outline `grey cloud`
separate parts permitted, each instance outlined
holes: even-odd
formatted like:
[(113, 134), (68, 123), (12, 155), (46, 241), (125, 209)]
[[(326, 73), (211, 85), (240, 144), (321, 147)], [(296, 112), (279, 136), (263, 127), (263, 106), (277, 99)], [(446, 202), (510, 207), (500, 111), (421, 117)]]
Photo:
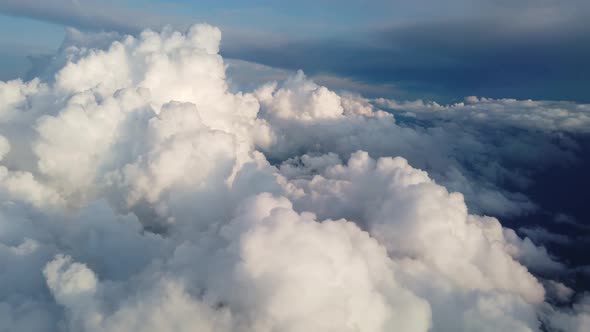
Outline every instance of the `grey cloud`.
[(541, 99), (589, 101), (587, 91), (590, 85), (587, 59), (590, 55), (590, 32), (585, 22), (588, 11), (582, 8), (575, 15), (563, 16), (549, 12), (547, 22), (521, 17), (517, 12), (507, 16), (489, 16), (466, 18), (451, 18), (443, 20), (405, 24), (364, 32), (362, 38), (346, 37), (324, 40), (305, 40), (251, 47), (234, 47), (230, 44), (223, 50), (230, 56), (284, 68), (302, 68), (312, 75), (323, 72), (378, 84), (395, 84), (407, 93), (396, 95), (407, 98), (420, 95), (439, 100), (452, 100), (468, 95), (485, 95), (489, 97), (505, 97)]
[(521, 228), (518, 230), (528, 237), (534, 242), (539, 245), (542, 245), (546, 243), (555, 243), (559, 244), (566, 245), (576, 240), (561, 234), (555, 234), (548, 231), (540, 227), (533, 228)]
[(134, 32), (138, 32), (145, 28), (152, 27), (157, 27), (162, 25), (162, 19), (147, 13), (138, 14), (136, 10), (132, 10), (114, 6), (110, 6), (99, 1), (89, 0), (49, 0), (45, 1), (23, 0), (0, 0), (0, 12), (10, 15), (31, 18), (63, 25), (76, 27), (82, 29), (110, 31), (118, 31), (126, 33)]

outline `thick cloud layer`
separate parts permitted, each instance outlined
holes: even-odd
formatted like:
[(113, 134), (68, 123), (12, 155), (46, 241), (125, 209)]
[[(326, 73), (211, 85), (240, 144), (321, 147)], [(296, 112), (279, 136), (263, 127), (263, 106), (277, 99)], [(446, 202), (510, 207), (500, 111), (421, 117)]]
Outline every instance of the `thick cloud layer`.
[(480, 98), (472, 96), (466, 98), (464, 102), (448, 105), (441, 105), (435, 102), (426, 103), (421, 100), (410, 102), (401, 102), (380, 98), (376, 100), (377, 104), (387, 108), (406, 112), (406, 114), (420, 118), (426, 118), (430, 117), (448, 119), (459, 121), (486, 123), (498, 126), (506, 126), (536, 130), (549, 131), (561, 131), (577, 133), (588, 133), (590, 129), (590, 104), (578, 104), (570, 102), (561, 102), (503, 99)]
[[(566, 268), (546, 251), (501, 225), (496, 218), (476, 215), (469, 211), (517, 213), (537, 208), (525, 195), (499, 186), (494, 172), (501, 173), (507, 165), (494, 165), (479, 178), (472, 168), (507, 152), (503, 149), (488, 151), (489, 144), (443, 126), (418, 128), (398, 123), (392, 114), (378, 110), (368, 99), (346, 94), (339, 95), (298, 73), (284, 82), (266, 84), (248, 93), (232, 93), (228, 86), (223, 59), (218, 55), (221, 32), (213, 26), (195, 25), (184, 34), (167, 28), (160, 33), (145, 31), (137, 38), (126, 36), (104, 48), (104, 38), (96, 38), (97, 49), (87, 42), (64, 46), (47, 69), (50, 78), (0, 83), (0, 265), (8, 267), (0, 272), (0, 329), (11, 331), (433, 331), (539, 331), (543, 328), (567, 328), (581, 331), (589, 314), (586, 296), (568, 310), (549, 304), (570, 299), (573, 291), (560, 282), (550, 280)], [(572, 149), (564, 143), (549, 141), (538, 152), (570, 157)], [(536, 154), (515, 162), (536, 162)], [(470, 211), (458, 188), (473, 205)]]

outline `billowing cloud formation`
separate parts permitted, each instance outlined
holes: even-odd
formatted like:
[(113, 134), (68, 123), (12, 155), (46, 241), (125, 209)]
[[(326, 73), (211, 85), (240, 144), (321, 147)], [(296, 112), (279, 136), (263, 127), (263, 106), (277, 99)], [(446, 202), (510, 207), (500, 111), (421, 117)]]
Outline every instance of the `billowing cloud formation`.
[[(531, 183), (533, 175), (539, 170), (554, 166), (564, 166), (575, 161), (579, 146), (568, 134), (571, 127), (555, 125), (555, 131), (530, 131), (528, 126), (540, 126), (545, 122), (558, 122), (561, 118), (582, 119), (572, 127), (583, 132), (588, 106), (562, 102), (564, 109), (544, 110), (541, 102), (523, 102), (519, 104), (538, 104), (539, 109), (528, 106), (522, 109), (521, 116), (511, 109), (518, 107), (519, 102), (514, 101), (514, 106), (501, 108), (502, 105), (496, 105), (498, 115), (489, 114), (490, 123), (479, 121), (465, 121), (459, 116), (455, 117), (438, 112), (430, 112), (422, 117), (407, 113), (412, 107), (397, 113), (392, 101), (377, 100), (373, 101), (349, 94), (337, 95), (327, 93), (322, 88), (308, 81), (300, 72), (279, 86), (271, 84), (259, 88), (256, 93), (261, 103), (261, 112), (277, 134), (272, 148), (261, 147), (269, 158), (283, 160), (306, 152), (321, 153), (335, 152), (345, 159), (356, 150), (364, 150), (375, 156), (405, 156), (411, 164), (427, 171), (437, 181), (451, 189), (465, 193), (470, 208), (481, 213), (506, 216), (512, 216), (531, 212), (538, 207), (523, 193)], [(483, 114), (487, 105), (482, 101), (473, 105)], [(393, 110), (396, 115), (377, 110), (374, 104)], [(518, 116), (532, 119), (528, 122), (510, 119)], [(301, 109), (301, 114), (293, 114), (292, 109)], [(454, 107), (432, 104), (443, 109)], [(417, 102), (409, 105), (424, 105)], [(498, 183), (506, 183), (499, 188)]]
[(499, 125), (546, 131), (564, 131), (578, 133), (587, 133), (590, 129), (590, 104), (579, 104), (568, 102), (559, 102), (524, 100), (480, 98), (473, 96), (465, 98), (465, 102), (458, 103), (451, 105), (441, 105), (435, 102), (426, 102), (419, 100), (412, 102), (397, 102), (393, 100), (380, 98), (376, 100), (380, 106), (403, 111), (410, 115), (422, 118), (432, 117), (475, 122), (489, 122)]
[[(546, 300), (569, 298), (566, 285), (547, 280), (548, 291), (530, 271), (550, 275), (565, 268), (542, 248), (502, 227), (498, 219), (470, 214), (462, 194), (450, 191), (412, 164), (424, 167), (443, 183), (456, 184), (484, 208), (505, 211), (533, 208), (525, 196), (495, 188), (489, 176), (474, 184), (459, 153), (482, 151), (482, 143), (468, 139), (453, 152), (457, 137), (440, 128), (419, 130), (398, 124), (395, 118), (361, 97), (335, 93), (308, 80), (301, 72), (282, 83), (269, 83), (249, 93), (229, 92), (223, 59), (218, 55), (221, 32), (213, 26), (195, 25), (184, 34), (167, 28), (160, 33), (145, 31), (137, 38), (126, 36), (103, 49), (81, 44), (64, 47), (51, 68), (57, 68), (52, 79), (0, 83), (0, 265), (8, 267), (0, 272), (0, 328), (11, 331), (429, 331), (539, 331), (543, 327), (582, 329), (588, 313), (585, 297), (568, 312), (552, 306)], [(568, 153), (553, 144), (555, 154)]]

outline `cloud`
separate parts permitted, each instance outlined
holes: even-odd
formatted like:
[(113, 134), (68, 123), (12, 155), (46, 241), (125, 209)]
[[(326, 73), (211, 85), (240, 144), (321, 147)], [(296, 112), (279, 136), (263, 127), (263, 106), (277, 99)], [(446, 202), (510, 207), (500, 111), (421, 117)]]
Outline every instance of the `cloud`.
[[(230, 87), (237, 91), (242, 90), (253, 91), (265, 83), (273, 81), (283, 81), (294, 75), (296, 71), (267, 66), (262, 64), (242, 60), (225, 58)], [(336, 91), (351, 92), (359, 93), (368, 97), (374, 96), (395, 95), (402, 93), (398, 88), (392, 85), (372, 84), (368, 82), (359, 81), (349, 78), (320, 73), (320, 74), (309, 77), (315, 82)]]
[(508, 6), (494, 5), (488, 8), (480, 2), (471, 2), (462, 8), (484, 8), (478, 11), (438, 17), (424, 17), (411, 23), (398, 20), (393, 23), (375, 22), (364, 31), (318, 39), (300, 39), (257, 45), (225, 45), (224, 54), (228, 56), (288, 69), (302, 68), (310, 75), (327, 74), (379, 85), (394, 85), (400, 90), (389, 97), (413, 98), (424, 97), (436, 100), (454, 101), (468, 95), (484, 95), (497, 98), (539, 99), (589, 101), (585, 90), (587, 73), (583, 62), (590, 54), (588, 43), (588, 30), (585, 18), (590, 9), (587, 5), (579, 3), (577, 7), (571, 3), (544, 7), (527, 3), (517, 10)]
[(145, 28), (149, 27), (160, 26), (162, 21), (156, 17), (143, 12), (140, 16), (132, 10), (128, 10), (118, 7), (111, 7), (103, 3), (92, 0), (51, 0), (40, 3), (28, 0), (2, 0), (0, 3), (0, 12), (10, 15), (15, 16), (32, 18), (82, 29), (95, 30), (117, 31), (127, 33), (134, 32), (138, 32)]
[(558, 131), (587, 134), (590, 118), (590, 104), (579, 104), (571, 102), (562, 102), (504, 99), (479, 98), (474, 96), (466, 97), (464, 102), (457, 103), (450, 105), (441, 105), (435, 102), (425, 102), (421, 100), (410, 102), (401, 102), (380, 98), (376, 100), (377, 105), (406, 113), (409, 116), (420, 118), (452, 119), (454, 121), (465, 121), (492, 126), (507, 126), (519, 128), (549, 131)]
[(555, 329), (558, 329), (570, 331), (583, 331), (590, 322), (590, 309), (589, 305), (588, 294), (583, 294), (574, 304), (571, 309), (566, 312), (557, 312), (549, 309), (551, 320), (550, 326)]
[(552, 243), (550, 242), (561, 244), (569, 244), (572, 240), (566, 236), (561, 234), (556, 234), (549, 232), (545, 229), (538, 227), (533, 228), (522, 228), (518, 230), (530, 238), (536, 243), (540, 244), (547, 243)]
[[(321, 87), (307, 82), (300, 74), (278, 85), (267, 85), (257, 91), (268, 120), (276, 130), (276, 140), (271, 149), (261, 148), (273, 160), (282, 160), (296, 156), (304, 151), (319, 153), (334, 152), (345, 158), (357, 150), (363, 149), (375, 156), (402, 155), (414, 165), (426, 170), (438, 181), (450, 188), (464, 193), (471, 208), (483, 213), (498, 215), (517, 215), (534, 211), (536, 207), (525, 194), (537, 172), (550, 166), (563, 167), (575, 162), (579, 151), (574, 139), (565, 133), (570, 130), (568, 125), (572, 124), (572, 132), (584, 131), (585, 105), (567, 103), (543, 110), (544, 102), (513, 101), (452, 106), (435, 106), (442, 109), (457, 108), (457, 112), (432, 112), (428, 105), (422, 108), (431, 112), (411, 113), (414, 104), (393, 105), (377, 101), (377, 106), (383, 105), (388, 112), (376, 111), (372, 101), (351, 94), (333, 95), (323, 93)], [(464, 122), (461, 110), (471, 108), (488, 117), (495, 117), (490, 121)], [(564, 125), (549, 133), (525, 130), (530, 126)], [(303, 109), (298, 118), (291, 120), (291, 109)], [(457, 121), (448, 121), (447, 114), (457, 114)], [(330, 113), (313, 114), (318, 108)], [(298, 82), (302, 86), (297, 89), (290, 88)], [(491, 107), (495, 107), (495, 112), (486, 112)], [(519, 112), (528, 107), (530, 112)], [(418, 101), (416, 109), (424, 104)], [(521, 117), (529, 121), (518, 121)], [(564, 106), (572, 110), (563, 110)]]
[[(552, 161), (539, 163), (540, 158), (575, 155), (575, 149), (564, 143), (523, 133), (512, 134), (519, 146), (494, 148), (495, 136), (481, 139), (467, 128), (463, 133), (434, 121), (421, 127), (378, 109), (371, 100), (353, 94), (339, 94), (308, 79), (301, 71), (282, 82), (270, 82), (244, 93), (227, 77), (225, 60), (219, 55), (220, 30), (210, 25), (196, 25), (183, 32), (167, 28), (131, 36), (76, 36), (46, 66), (46, 78), (0, 83), (0, 264), (11, 268), (0, 271), (0, 329), (94, 331), (276, 331), (450, 331), (534, 331), (584, 322), (584, 301), (571, 312), (549, 304), (544, 284), (536, 275), (557, 279), (566, 266), (492, 217), (478, 215), (474, 211), (492, 210), (518, 214), (536, 207), (527, 196), (504, 186), (504, 178), (527, 180), (509, 169), (507, 160), (521, 167), (554, 165)], [(535, 147), (529, 155), (521, 156), (521, 149)], [(549, 293), (564, 293), (565, 283)], [(257, 76), (256, 66), (247, 75)], [(118, 39), (106, 47), (108, 38)]]

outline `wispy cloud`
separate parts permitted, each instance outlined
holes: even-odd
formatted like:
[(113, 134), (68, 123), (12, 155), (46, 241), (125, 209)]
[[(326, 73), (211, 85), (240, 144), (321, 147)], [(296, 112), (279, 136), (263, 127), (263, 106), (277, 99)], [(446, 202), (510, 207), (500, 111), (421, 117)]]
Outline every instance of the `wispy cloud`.
[(44, 1), (26, 0), (0, 0), (0, 12), (9, 15), (31, 18), (67, 26), (71, 26), (82, 29), (115, 31), (126, 32), (137, 32), (145, 28), (161, 26), (165, 21), (161, 15), (153, 15), (140, 9), (131, 9), (120, 6), (112, 6), (100, 1), (90, 0), (48, 0)]

